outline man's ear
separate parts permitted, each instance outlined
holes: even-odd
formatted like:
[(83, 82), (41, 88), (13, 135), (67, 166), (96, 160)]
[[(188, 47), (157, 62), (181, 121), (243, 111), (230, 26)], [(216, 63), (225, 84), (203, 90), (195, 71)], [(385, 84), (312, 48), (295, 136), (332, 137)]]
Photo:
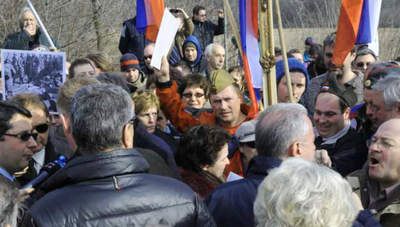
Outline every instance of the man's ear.
[(351, 109), (348, 107), (344, 110), (343, 115), (344, 119), (346, 120), (350, 119), (350, 115)]
[(393, 110), (395, 114), (395, 116), (393, 117), (399, 118), (400, 116), (400, 102), (397, 102), (394, 107), (394, 110)]
[(60, 119), (62, 123), (64, 131), (64, 134), (72, 134), (72, 128), (71, 130), (70, 120), (68, 116), (67, 118), (64, 114), (60, 114)]
[(63, 114), (60, 114), (60, 119), (62, 123), (63, 127), (64, 135), (67, 140), (68, 143), (73, 151), (75, 151), (77, 148), (77, 146), (73, 137), (72, 131), (71, 122), (69, 117)]
[(123, 127), (122, 138), (122, 143), (124, 147), (125, 148), (130, 149), (128, 148), (133, 148), (134, 134), (134, 128), (132, 124), (127, 124)]
[(300, 142), (296, 141), (294, 143), (289, 146), (288, 151), (288, 157), (297, 157), (301, 155)]

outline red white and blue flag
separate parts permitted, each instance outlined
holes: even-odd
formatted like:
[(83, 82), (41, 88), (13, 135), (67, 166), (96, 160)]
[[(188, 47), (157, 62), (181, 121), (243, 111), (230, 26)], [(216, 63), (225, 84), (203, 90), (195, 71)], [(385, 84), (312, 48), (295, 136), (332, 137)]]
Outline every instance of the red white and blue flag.
[(136, 29), (140, 32), (145, 32), (146, 39), (155, 42), (157, 37), (158, 32), (161, 22), (163, 16), (164, 8), (164, 0), (137, 0), (136, 5)]
[(346, 56), (354, 46), (354, 44), (369, 44), (369, 48), (373, 50), (377, 56), (379, 54), (378, 43), (378, 27), (382, 0), (342, 0), (341, 9), (339, 19), (334, 50), (333, 63), (336, 65), (342, 65)]
[(250, 97), (253, 103), (257, 104), (254, 89), (258, 90), (262, 88), (262, 78), (263, 72), (261, 66), (259, 62), (260, 54), (258, 39), (259, 38), (258, 29), (258, 0), (239, 0), (240, 36), (242, 48), (243, 57), (243, 66), (245, 74), (245, 78), (247, 83)]

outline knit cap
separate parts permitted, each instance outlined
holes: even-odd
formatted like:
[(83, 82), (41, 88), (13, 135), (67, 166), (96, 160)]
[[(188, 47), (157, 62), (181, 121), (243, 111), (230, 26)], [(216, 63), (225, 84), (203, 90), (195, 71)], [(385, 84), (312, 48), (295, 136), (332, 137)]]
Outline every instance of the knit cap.
[(138, 59), (135, 54), (131, 53), (125, 53), (120, 59), (120, 67), (122, 72), (126, 72), (129, 69), (134, 68), (138, 70), (140, 70), (139, 60)]
[[(308, 72), (304, 65), (305, 64), (303, 64), (294, 58), (288, 58), (289, 72), (298, 71), (302, 72), (305, 75), (306, 79), (306, 88), (308, 85), (309, 81), (309, 77)], [(278, 85), (280, 81), (285, 74), (284, 67), (284, 62), (285, 61), (281, 60), (276, 63), (276, 80)]]

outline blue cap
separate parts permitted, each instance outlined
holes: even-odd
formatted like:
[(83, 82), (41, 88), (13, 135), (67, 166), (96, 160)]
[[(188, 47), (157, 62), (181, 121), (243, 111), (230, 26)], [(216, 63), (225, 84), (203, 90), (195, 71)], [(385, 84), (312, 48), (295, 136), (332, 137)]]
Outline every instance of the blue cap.
[[(302, 72), (305, 75), (306, 79), (306, 89), (309, 83), (309, 77), (308, 72), (303, 63), (300, 62), (294, 58), (289, 58), (288, 61), (289, 68), (289, 72), (298, 71)], [(284, 67), (284, 62), (285, 61), (281, 60), (276, 63), (276, 80), (278, 85), (280, 81), (285, 74)]]

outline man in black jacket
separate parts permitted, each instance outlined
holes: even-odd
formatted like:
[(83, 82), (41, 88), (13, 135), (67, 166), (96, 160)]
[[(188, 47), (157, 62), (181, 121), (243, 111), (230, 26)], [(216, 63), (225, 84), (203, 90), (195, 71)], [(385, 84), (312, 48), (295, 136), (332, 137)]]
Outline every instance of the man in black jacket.
[(208, 20), (207, 21), (206, 9), (202, 6), (198, 5), (193, 8), (193, 18), (192, 18), (194, 25), (194, 31), (192, 35), (196, 36), (199, 41), (201, 45), (202, 51), (204, 51), (207, 45), (208, 45), (213, 42), (213, 39), (215, 35), (219, 35), (224, 34), (224, 13), (222, 9), (218, 9), (218, 23), (217, 25)]
[(189, 187), (171, 178), (147, 174), (149, 165), (139, 152), (133, 149), (133, 137), (134, 129), (133, 122), (135, 118), (133, 103), (128, 93), (121, 88), (114, 85), (104, 84), (94, 84), (82, 88), (76, 93), (72, 101), (71, 112), (71, 125), (73, 136), (77, 146), (77, 155), (62, 169), (48, 179), (48, 193), (33, 205), (27, 218), (30, 222), (26, 225), (41, 226), (215, 226), (203, 204)]
[[(52, 49), (49, 41), (41, 31), (38, 25), (35, 17), (30, 8), (26, 7), (22, 9), (19, 19), (20, 31), (12, 34), (8, 35), (5, 40), (2, 48), (6, 49), (27, 50), (47, 50)], [(54, 40), (52, 40), (55, 45)]]
[(332, 77), (322, 85), (320, 92), (317, 96), (315, 104), (315, 109), (313, 117), (317, 134), (315, 141), (317, 149), (326, 149), (332, 161), (332, 168), (339, 172), (343, 176), (344, 176), (362, 167), (367, 158), (367, 149), (365, 141), (362, 138), (351, 126), (349, 117), (350, 113), (350, 108), (356, 104), (357, 97), (353, 90), (353, 88), (349, 86), (345, 87), (337, 83), (336, 78)]

